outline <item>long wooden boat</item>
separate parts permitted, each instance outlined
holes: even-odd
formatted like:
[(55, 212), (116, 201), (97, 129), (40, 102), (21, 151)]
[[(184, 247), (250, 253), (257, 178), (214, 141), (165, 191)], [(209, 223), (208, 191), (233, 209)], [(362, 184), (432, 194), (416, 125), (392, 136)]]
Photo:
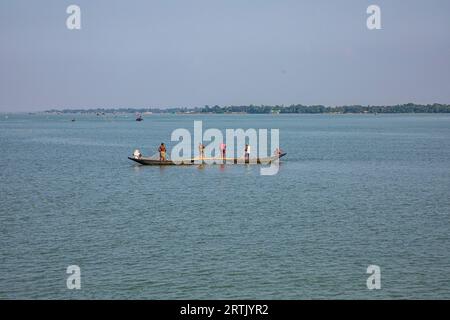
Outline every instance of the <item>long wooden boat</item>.
[(286, 153), (281, 153), (280, 155), (276, 155), (271, 157), (261, 158), (246, 160), (243, 158), (224, 158), (226, 159), (218, 158), (202, 158), (204, 159), (195, 158), (183, 160), (181, 163), (170, 160), (161, 161), (153, 158), (143, 157), (136, 157), (132, 156), (127, 158), (138, 163), (142, 165), (152, 165), (156, 166), (173, 165), (188, 165), (211, 164), (269, 164), (272, 162), (277, 160), (286, 155)]

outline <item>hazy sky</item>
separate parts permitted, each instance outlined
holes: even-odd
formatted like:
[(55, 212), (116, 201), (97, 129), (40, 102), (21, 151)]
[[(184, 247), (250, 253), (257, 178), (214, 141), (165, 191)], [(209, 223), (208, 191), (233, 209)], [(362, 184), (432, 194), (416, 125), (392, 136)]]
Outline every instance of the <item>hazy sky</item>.
[[(84, 0), (42, 0), (38, 1), (0, 0), (0, 111), (31, 111), (55, 108), (120, 107), (147, 107), (260, 104), (393, 104), (410, 102), (425, 103), (450, 103), (450, 1), (446, 0), (229, 0), (144, 0), (140, 1)], [(369, 31), (366, 26), (366, 9), (371, 4), (380, 5), (382, 12), (382, 30)], [(82, 30), (72, 32), (66, 28), (67, 8), (71, 3), (81, 6)]]

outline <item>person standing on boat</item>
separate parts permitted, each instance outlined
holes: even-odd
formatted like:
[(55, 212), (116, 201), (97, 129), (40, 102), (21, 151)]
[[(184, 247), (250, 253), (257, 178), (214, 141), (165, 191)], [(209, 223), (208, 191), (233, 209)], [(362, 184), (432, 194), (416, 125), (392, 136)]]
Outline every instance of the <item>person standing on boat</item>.
[(165, 161), (166, 159), (166, 147), (164, 143), (161, 143), (161, 144), (158, 150), (159, 152), (160, 157), (160, 161)]
[(245, 156), (245, 160), (246, 162), (249, 161), (250, 154), (251, 150), (250, 146), (247, 144), (246, 143), (244, 152)]
[(199, 154), (201, 159), (204, 159), (204, 152), (205, 146), (201, 143), (199, 143), (199, 148), (198, 146), (199, 150)]
[(220, 145), (220, 148), (222, 159), (225, 159), (226, 153), (226, 144), (222, 142)]

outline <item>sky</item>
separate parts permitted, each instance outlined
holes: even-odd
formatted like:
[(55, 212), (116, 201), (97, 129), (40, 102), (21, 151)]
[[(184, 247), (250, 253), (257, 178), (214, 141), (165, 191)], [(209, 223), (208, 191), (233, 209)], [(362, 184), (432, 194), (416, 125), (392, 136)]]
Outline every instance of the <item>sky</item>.
[[(380, 105), (406, 103), (450, 103), (450, 0), (154, 0), (70, 0), (0, 0), (0, 112), (16, 112), (71, 108), (163, 107), (191, 107), (209, 105), (230, 105), (321, 104), (330, 106), (359, 104), (364, 105)], [(81, 9), (81, 30), (70, 30), (66, 27), (67, 7), (76, 3)], [(373, 4), (381, 8), (381, 30), (369, 30), (366, 25), (368, 6)]]

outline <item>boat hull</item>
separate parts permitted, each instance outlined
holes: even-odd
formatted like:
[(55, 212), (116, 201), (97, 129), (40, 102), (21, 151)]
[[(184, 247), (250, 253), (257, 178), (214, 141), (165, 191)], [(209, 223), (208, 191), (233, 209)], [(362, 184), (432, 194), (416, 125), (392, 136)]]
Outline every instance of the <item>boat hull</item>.
[(162, 161), (149, 158), (142, 157), (138, 158), (132, 157), (127, 158), (142, 165), (165, 166), (178, 165), (200, 165), (204, 164), (211, 165), (217, 164), (219, 165), (226, 164), (269, 164), (273, 162), (286, 155), (286, 153), (283, 153), (278, 156), (263, 158), (245, 160), (241, 158), (211, 159), (206, 159), (202, 160), (196, 159), (190, 159), (184, 160), (180, 163), (169, 160)]

